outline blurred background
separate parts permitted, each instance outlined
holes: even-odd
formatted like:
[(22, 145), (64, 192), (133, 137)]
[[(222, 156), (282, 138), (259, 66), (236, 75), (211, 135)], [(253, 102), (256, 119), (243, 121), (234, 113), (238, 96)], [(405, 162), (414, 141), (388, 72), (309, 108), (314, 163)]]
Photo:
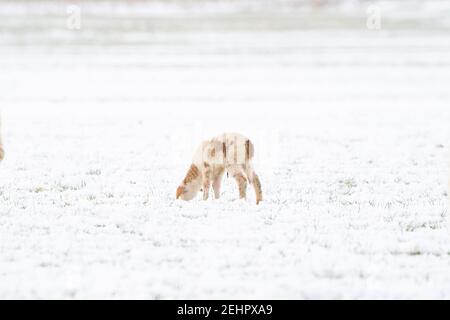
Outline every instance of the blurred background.
[(94, 107), (107, 103), (109, 110), (119, 107), (153, 107), (162, 112), (177, 110), (178, 116), (195, 108), (236, 108), (241, 112), (255, 106), (278, 111), (301, 107), (312, 109), (319, 106), (335, 107), (364, 106), (435, 106), (450, 102), (448, 86), (450, 82), (450, 1), (423, 1), (407, 0), (385, 1), (343, 0), (238, 0), (104, 1), (16, 1), (2, 0), (0, 4), (0, 103), (2, 107), (28, 108), (30, 102), (47, 106), (76, 103), (78, 107)]

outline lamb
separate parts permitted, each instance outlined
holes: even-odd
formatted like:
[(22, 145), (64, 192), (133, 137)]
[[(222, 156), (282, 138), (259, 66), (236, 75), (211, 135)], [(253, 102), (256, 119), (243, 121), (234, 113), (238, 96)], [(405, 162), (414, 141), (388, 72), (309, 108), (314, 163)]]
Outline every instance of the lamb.
[(203, 200), (208, 200), (211, 183), (215, 195), (215, 199), (219, 199), (222, 179), (225, 171), (236, 180), (239, 191), (239, 195), (242, 200), (246, 198), (247, 181), (253, 186), (256, 196), (256, 205), (262, 201), (262, 195), (261, 184), (258, 176), (253, 169), (251, 161), (254, 155), (254, 147), (252, 142), (244, 136), (236, 133), (225, 133), (201, 143), (194, 155), (192, 163), (185, 177), (176, 192), (176, 198), (188, 201), (193, 199), (199, 191), (203, 190)]

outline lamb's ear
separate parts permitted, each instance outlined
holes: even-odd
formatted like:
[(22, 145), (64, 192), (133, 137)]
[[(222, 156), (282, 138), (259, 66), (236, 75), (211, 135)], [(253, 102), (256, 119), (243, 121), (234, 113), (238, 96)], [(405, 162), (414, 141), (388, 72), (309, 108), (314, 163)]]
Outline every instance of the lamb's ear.
[(184, 187), (180, 186), (177, 188), (176, 195), (176, 199), (179, 199), (180, 197), (184, 192)]
[(200, 172), (197, 166), (193, 164), (192, 163), (183, 181), (183, 184), (187, 185), (189, 183), (198, 178), (200, 174)]

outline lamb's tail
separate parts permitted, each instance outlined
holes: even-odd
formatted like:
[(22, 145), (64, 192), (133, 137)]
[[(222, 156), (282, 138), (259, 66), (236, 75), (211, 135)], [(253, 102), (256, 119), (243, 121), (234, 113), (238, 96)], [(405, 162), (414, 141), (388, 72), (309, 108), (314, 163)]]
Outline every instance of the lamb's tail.
[(253, 143), (249, 140), (247, 139), (245, 143), (245, 150), (246, 162), (250, 161), (254, 156), (254, 147)]

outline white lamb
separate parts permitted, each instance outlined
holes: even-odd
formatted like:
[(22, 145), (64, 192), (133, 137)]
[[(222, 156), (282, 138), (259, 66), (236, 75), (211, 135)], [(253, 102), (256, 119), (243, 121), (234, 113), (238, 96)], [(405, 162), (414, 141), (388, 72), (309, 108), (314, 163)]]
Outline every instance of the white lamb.
[(210, 140), (203, 142), (198, 148), (194, 156), (193, 161), (181, 185), (177, 188), (176, 197), (187, 201), (193, 199), (198, 192), (203, 188), (203, 200), (207, 200), (209, 196), (209, 191), (212, 184), (216, 200), (220, 197), (220, 190), (222, 178), (225, 171), (230, 175), (235, 178), (239, 189), (240, 198), (246, 198), (247, 181), (252, 184), (255, 191), (257, 205), (262, 199), (261, 183), (257, 175), (253, 169), (251, 161), (254, 155), (254, 147), (252, 143), (249, 139), (242, 135), (234, 133), (225, 133)]

